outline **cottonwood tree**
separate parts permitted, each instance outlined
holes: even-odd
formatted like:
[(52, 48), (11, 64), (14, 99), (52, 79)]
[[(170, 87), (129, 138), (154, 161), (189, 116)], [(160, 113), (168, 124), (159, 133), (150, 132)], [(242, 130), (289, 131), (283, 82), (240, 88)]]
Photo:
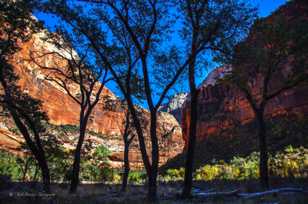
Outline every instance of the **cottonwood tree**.
[[(159, 67), (152, 68), (154, 55), (160, 52), (160, 56), (165, 54), (165, 48), (159, 46), (168, 30), (171, 24), (168, 18), (170, 17), (168, 13), (170, 6), (169, 1), (158, 1), (154, 0), (140, 1), (126, 1), (99, 1), (99, 4), (95, 3), (92, 15), (82, 13), (82, 7), (71, 7), (63, 2), (60, 3), (54, 2), (45, 6), (45, 10), (59, 16), (72, 27), (74, 31), (83, 36), (87, 39), (99, 59), (104, 62), (117, 84), (123, 95), (127, 101), (128, 107), (133, 119), (137, 134), (143, 161), (148, 177), (148, 198), (155, 201), (157, 192), (157, 181), (159, 157), (159, 150), (157, 132), (157, 111), (170, 89), (176, 82), (188, 63), (188, 59), (179, 65), (175, 59), (170, 68), (173, 74), (168, 76), (168, 81), (163, 88), (158, 90), (151, 86), (152, 78), (151, 70), (155, 69)], [(135, 97), (133, 96), (130, 83), (134, 79), (130, 76), (135, 65), (137, 76), (141, 79), (144, 92), (145, 102), (150, 111), (150, 128), (151, 154), (149, 157), (147, 148), (145, 144), (144, 132), (137, 114), (135, 103)], [(113, 39), (108, 42), (99, 37), (106, 33)], [(127, 80), (122, 80), (123, 68), (119, 72), (119, 67), (124, 68), (124, 72)], [(154, 94), (158, 96), (158, 101), (154, 100)], [(114, 61), (124, 59), (123, 61)]]
[[(103, 1), (102, 4), (112, 12), (114, 16), (113, 20), (108, 17), (103, 10), (96, 10), (97, 15), (99, 15), (102, 20), (106, 21), (106, 18), (110, 29), (114, 35), (120, 34), (118, 31), (124, 30), (124, 33), (129, 36), (129, 39), (133, 46), (138, 58), (140, 58), (139, 68), (142, 75), (142, 81), (144, 90), (145, 100), (150, 112), (150, 126), (151, 156), (149, 157), (147, 153), (148, 150), (144, 144), (144, 133), (138, 137), (142, 155), (144, 164), (147, 172), (149, 186), (148, 197), (151, 201), (156, 199), (159, 156), (159, 150), (157, 132), (157, 111), (169, 88), (174, 82), (169, 81), (165, 90), (163, 90), (157, 103), (154, 102), (153, 87), (150, 85), (152, 80), (150, 71), (151, 61), (150, 57), (153, 56), (153, 52), (162, 52), (158, 48), (154, 49), (158, 42), (161, 42), (163, 33), (169, 27), (167, 18), (168, 12), (168, 2), (160, 1), (152, 1), (147, 1)], [(117, 23), (112, 23), (112, 21)], [(175, 77), (173, 76), (171, 80)]]
[[(79, 105), (79, 135), (78, 140), (74, 154), (74, 160), (71, 175), (70, 193), (75, 193), (79, 183), (79, 178), (81, 155), (82, 148), (86, 134), (87, 127), (89, 119), (95, 107), (102, 98), (102, 93), (107, 82), (111, 80), (108, 76), (108, 72), (104, 64), (99, 61), (91, 61), (92, 55), (90, 55), (88, 51), (89, 47), (84, 50), (79, 52), (79, 57), (73, 48), (77, 41), (78, 45), (82, 42), (78, 39), (66, 32), (61, 32), (60, 29), (56, 35), (51, 34), (46, 38), (47, 42), (55, 45), (58, 49), (58, 51), (47, 52), (41, 51), (32, 51), (31, 60), (42, 69), (48, 72), (46, 80), (56, 83), (59, 86), (73, 99), (73, 101)], [(47, 65), (40, 63), (40, 59), (51, 55), (55, 57), (54, 64), (52, 65)], [(78, 93), (76, 93), (75, 87), (77, 87)]]
[(2, 87), (2, 92), (0, 97), (1, 103), (4, 107), (11, 115), (17, 127), (24, 138), (26, 143), (37, 162), (42, 174), (43, 185), (46, 192), (50, 192), (50, 179), (49, 170), (40, 136), (45, 131), (44, 124), (48, 119), (45, 113), (41, 111), (41, 102), (32, 98), (28, 94), (24, 93), (16, 83), (18, 81), (18, 77), (14, 72), (14, 68), (9, 61), (12, 55), (20, 49), (20, 44), (29, 40), (34, 32), (38, 31), (41, 27), (40, 23), (31, 16), (32, 9), (33, 9), (36, 1), (0, 1), (0, 21), (1, 25), (0, 38), (0, 83)]
[(265, 116), (265, 111), (268, 104), (275, 98), (284, 95), (289, 90), (303, 83), (307, 82), (308, 77), (307, 64), (308, 39), (307, 35), (308, 29), (307, 12), (303, 12), (308, 8), (307, 3), (299, 2), (289, 2), (287, 7), (291, 6), (294, 10), (293, 14), (275, 13), (271, 17), (257, 20), (252, 29), (248, 38), (236, 46), (232, 61), (233, 70), (224, 80), (243, 93), (250, 105), (255, 115), (258, 126), (257, 133), (259, 139), (260, 161), (259, 168), (261, 185), (265, 188), (269, 188), (268, 161), (268, 151)]
[(183, 187), (182, 197), (187, 198), (191, 196), (193, 167), (194, 159), (194, 152), (196, 140), (196, 136), (198, 115), (198, 91), (196, 87), (196, 73), (201, 64), (200, 61), (205, 60), (209, 61), (209, 56), (216, 52), (229, 53), (234, 45), (241, 37), (245, 33), (255, 15), (255, 11), (244, 1), (238, 1), (228, 0), (224, 1), (218, 0), (203, 0), (199, 1), (189, 0), (183, 0), (180, 5), (184, 20), (183, 27), (183, 38), (189, 50), (185, 51), (190, 57), (188, 68), (188, 77), (190, 93), (190, 107), (189, 138), (185, 168), (184, 189)]

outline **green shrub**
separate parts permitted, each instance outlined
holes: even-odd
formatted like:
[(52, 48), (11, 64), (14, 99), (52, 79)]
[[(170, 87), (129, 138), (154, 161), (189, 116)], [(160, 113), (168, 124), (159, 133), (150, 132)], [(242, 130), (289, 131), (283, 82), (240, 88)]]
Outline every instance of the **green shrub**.
[(216, 178), (220, 175), (221, 171), (220, 167), (217, 165), (206, 165), (201, 168), (197, 169), (194, 175), (194, 178), (197, 180), (204, 180), (208, 181), (212, 180)]
[(183, 179), (184, 178), (185, 170), (184, 168), (179, 168), (181, 169), (168, 169), (167, 171), (167, 175), (168, 175), (172, 178), (176, 180), (181, 179)]
[(92, 154), (86, 156), (81, 162), (81, 180), (92, 181), (104, 182), (113, 180), (113, 173), (114, 175), (113, 169), (110, 168), (108, 164), (108, 157), (111, 153), (109, 149), (102, 145), (96, 147)]
[(257, 179), (259, 176), (259, 153), (255, 152), (252, 152), (248, 157), (244, 158), (238, 157), (234, 157), (230, 162), (233, 168), (237, 168), (239, 171), (237, 177), (234, 178), (239, 180), (252, 179)]
[(120, 184), (122, 182), (122, 178), (121, 174), (117, 171), (114, 171), (112, 175), (112, 183), (115, 184)]
[(185, 169), (183, 168), (179, 168), (181, 169), (167, 169), (164, 175), (160, 176), (159, 179), (165, 182), (175, 181), (182, 180), (184, 179)]
[[(0, 175), (5, 175), (10, 177), (12, 181), (20, 181), (24, 179), (27, 180), (35, 180), (40, 177), (40, 172), (36, 163), (36, 162), (31, 156), (19, 157), (16, 156), (7, 152), (1, 151), (0, 152)], [(27, 166), (27, 171), (25, 171), (25, 166)]]
[(135, 171), (131, 171), (129, 174), (128, 178), (129, 182), (136, 184), (140, 184), (145, 182), (146, 177), (146, 173), (145, 172)]
[(0, 151), (0, 175), (5, 175), (11, 177), (12, 180), (19, 180), (21, 177), (22, 171), (19, 165), (17, 164), (16, 157), (10, 154), (3, 151)]
[(19, 135), (20, 133), (18, 128), (16, 127), (12, 127), (8, 129), (10, 130), (9, 131), (15, 134), (15, 135)]
[(79, 126), (73, 125), (60, 125), (59, 128), (61, 131), (70, 132), (78, 132), (79, 130)]
[(109, 156), (110, 156), (111, 152), (110, 150), (103, 145), (101, 145), (97, 147), (94, 152), (92, 156), (94, 157), (93, 159), (105, 162), (107, 161)]
[(103, 177), (101, 168), (98, 167), (98, 166), (91, 164), (93, 163), (87, 162), (82, 162), (81, 166), (80, 179), (86, 181), (102, 181)]
[(283, 152), (280, 152), (274, 156), (270, 157), (269, 161), (270, 169), (270, 173), (275, 176), (284, 177), (293, 177), (298, 178), (303, 177), (307, 177), (308, 171), (307, 173), (308, 165), (308, 149), (307, 149), (303, 147), (297, 148), (293, 148), (292, 146), (288, 146)]

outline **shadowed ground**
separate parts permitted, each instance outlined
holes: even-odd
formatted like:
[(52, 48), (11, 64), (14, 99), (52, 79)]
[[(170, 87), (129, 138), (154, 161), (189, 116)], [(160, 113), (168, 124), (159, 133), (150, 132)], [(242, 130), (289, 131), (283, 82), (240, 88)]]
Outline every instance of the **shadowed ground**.
[[(41, 183), (10, 183), (0, 193), (0, 203), (7, 203), (28, 204), (37, 203), (60, 204), (65, 203), (69, 204), (94, 203), (147, 203), (145, 199), (146, 191), (146, 187), (142, 185), (130, 185), (126, 193), (120, 193), (120, 185), (96, 184), (81, 184), (76, 195), (72, 195), (68, 194), (68, 184), (52, 184), (52, 194), (41, 193)], [(295, 187), (304, 189), (304, 192), (291, 192), (274, 194), (252, 198), (241, 198), (234, 194), (232, 195), (216, 196), (208, 198), (195, 198), (190, 200), (184, 201), (179, 200), (179, 195), (181, 191), (182, 182), (167, 183), (159, 183), (159, 203), (211, 203), (215, 204), (224, 203), (255, 204), (263, 203), (270, 204), (278, 203), (281, 204), (304, 204), (308, 203), (308, 179), (298, 179), (294, 180), (278, 179), (271, 180), (272, 188), (291, 187)], [(258, 182), (253, 180), (249, 181), (229, 181), (215, 180), (217, 181), (205, 182), (196, 182), (194, 186), (194, 191), (211, 192), (223, 192), (236, 190), (247, 193), (262, 191), (258, 187)]]

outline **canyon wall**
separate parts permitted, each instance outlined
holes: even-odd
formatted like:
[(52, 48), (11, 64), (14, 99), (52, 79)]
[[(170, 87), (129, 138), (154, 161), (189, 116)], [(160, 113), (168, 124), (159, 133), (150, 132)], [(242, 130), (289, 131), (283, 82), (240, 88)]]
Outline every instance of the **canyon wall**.
[[(197, 136), (198, 140), (203, 140), (210, 135), (220, 135), (227, 129), (246, 125), (252, 123), (255, 117), (254, 113), (249, 103), (243, 93), (236, 89), (217, 82), (217, 79), (224, 77), (232, 68), (231, 66), (223, 66), (213, 70), (201, 85), (198, 90), (199, 94), (198, 99), (198, 111)], [(266, 119), (286, 117), (292, 115), (307, 118), (308, 114), (308, 85), (301, 84), (294, 88), (287, 90), (269, 101), (265, 110), (265, 115)], [(291, 30), (308, 19), (308, 5), (302, 1), (290, 1), (276, 11), (271, 15), (262, 20), (270, 25), (277, 23), (281, 23), (280, 19), (284, 19), (283, 23)], [(294, 71), (291, 62), (294, 56), (288, 58), (284, 58), (283, 65), (279, 66), (280, 70), (275, 72), (269, 85), (269, 94), (282, 87), (282, 82), (290, 72)], [(182, 125), (183, 135), (186, 145), (188, 140), (189, 126), (190, 119), (189, 100), (187, 100), (182, 111)], [(253, 98), (258, 99), (262, 97), (260, 91), (263, 84), (262, 75), (253, 74), (252, 83), (252, 92)], [(256, 37), (252, 30), (245, 42), (248, 43)], [(302, 67), (307, 71), (307, 67)], [(303, 44), (302, 46), (308, 46)]]
[[(231, 90), (225, 86), (206, 82), (214, 80), (210, 78), (212, 75), (218, 76), (213, 73), (224, 73), (225, 67), (219, 67), (212, 72), (199, 89), (197, 135), (198, 140), (202, 140), (206, 138), (210, 135), (220, 134), (225, 129), (247, 124), (253, 121), (255, 117), (252, 109), (249, 103), (243, 94), (239, 91), (235, 90)], [(308, 116), (308, 86), (299, 86), (299, 87), (289, 90), (274, 98), (270, 101), (266, 107), (265, 114), (266, 118), (272, 118), (294, 114)], [(183, 114), (182, 121), (183, 138), (184, 138), (186, 145), (188, 140), (190, 115), (188, 104), (187, 102), (182, 113)], [(257, 87), (260, 84), (256, 84)]]
[[(69, 125), (78, 126), (79, 122), (79, 105), (71, 99), (65, 91), (55, 83), (45, 79), (50, 73), (46, 70), (39, 68), (31, 59), (30, 54), (36, 53), (59, 52), (65, 52), (42, 39), (47, 35), (43, 32), (40, 33), (35, 34), (31, 40), (21, 45), (21, 50), (12, 56), (11, 62), (15, 72), (19, 76), (18, 84), (22, 90), (31, 96), (42, 101), (42, 107), (49, 117), (49, 123), (56, 125)], [(125, 122), (125, 110), (121, 107), (121, 102), (108, 88), (104, 88), (101, 99), (94, 110), (89, 120), (88, 129), (100, 136), (90, 135), (85, 139), (94, 141), (98, 144), (103, 144), (109, 148), (112, 152), (111, 161), (114, 166), (119, 167), (122, 165), (124, 146), (122, 138)], [(161, 150), (161, 163), (165, 162), (170, 158), (181, 152), (183, 148), (183, 143), (180, 126), (174, 117), (167, 113), (160, 113), (158, 116), (158, 133)], [(15, 141), (21, 141), (21, 136), (10, 131), (13, 124), (7, 124), (9, 120), (4, 116), (0, 116), (0, 148), (10, 150), (15, 153), (18, 152), (18, 142)], [(50, 67), (66, 63), (55, 54), (50, 54), (38, 59), (41, 65)], [(141, 156), (139, 152), (137, 137), (135, 137), (132, 147), (130, 156), (134, 167), (141, 167), (142, 163)], [(79, 89), (77, 85), (72, 83), (67, 84), (75, 95), (79, 94)], [(108, 102), (113, 104), (112, 109), (105, 109), (105, 98), (108, 98)], [(145, 121), (149, 121), (149, 112), (143, 109), (143, 115)], [(162, 136), (171, 131), (170, 137), (166, 138)], [(145, 134), (148, 135), (149, 124), (145, 129)], [(149, 138), (147, 135), (145, 143), (149, 146)], [(72, 142), (69, 146), (73, 149), (74, 143)], [(76, 133), (73, 137), (77, 137)]]

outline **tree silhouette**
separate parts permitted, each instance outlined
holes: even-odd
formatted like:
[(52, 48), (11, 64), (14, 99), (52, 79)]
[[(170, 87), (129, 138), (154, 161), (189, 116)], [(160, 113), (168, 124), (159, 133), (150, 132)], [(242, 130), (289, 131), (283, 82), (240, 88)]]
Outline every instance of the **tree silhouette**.
[(191, 55), (188, 67), (188, 77), (190, 92), (190, 108), (189, 137), (185, 169), (184, 188), (182, 194), (183, 199), (191, 196), (193, 167), (198, 115), (197, 111), (198, 103), (198, 91), (196, 86), (195, 77), (202, 54), (210, 54), (215, 55), (215, 52), (229, 53), (234, 45), (247, 30), (255, 14), (254, 10), (248, 4), (241, 1), (236, 1), (204, 0), (200, 1), (184, 0), (180, 2), (184, 18), (183, 38), (186, 40), (187, 46), (190, 50), (186, 51), (190, 57)]
[[(75, 194), (79, 183), (79, 178), (81, 155), (82, 148), (86, 133), (88, 121), (94, 108), (102, 98), (102, 93), (107, 82), (111, 80), (108, 76), (108, 72), (104, 65), (98, 61), (92, 63), (89, 59), (89, 53), (87, 49), (78, 56), (76, 51), (73, 48), (74, 44), (73, 43), (74, 39), (66, 33), (62, 33), (60, 34), (52, 34), (48, 36), (46, 40), (53, 45), (57, 46), (58, 50), (50, 52), (38, 51), (32, 51), (31, 60), (42, 69), (48, 71), (46, 79), (47, 80), (55, 83), (65, 90), (65, 92), (80, 106), (79, 123), (79, 136), (74, 155), (74, 161), (71, 174), (71, 181), (70, 192)], [(39, 62), (39, 59), (50, 55), (54, 55), (55, 59), (54, 65), (46, 66)], [(72, 85), (76, 85), (78, 93), (74, 93), (76, 92)]]
[(44, 125), (47, 121), (47, 117), (45, 113), (41, 111), (41, 102), (32, 98), (32, 97), (22, 91), (19, 86), (15, 85), (18, 78), (14, 72), (14, 68), (9, 62), (12, 55), (20, 49), (20, 43), (28, 41), (31, 37), (33, 32), (39, 31), (41, 24), (31, 16), (31, 12), (35, 5), (35, 1), (0, 1), (0, 20), (2, 27), (1, 26), (0, 41), (1, 52), (0, 59), (0, 82), (4, 93), (1, 96), (1, 102), (11, 115), (17, 127), (24, 138), (26, 143), (41, 169), (44, 187), (45, 192), (50, 192), (50, 178), (48, 166), (40, 136), (45, 130)]
[(287, 3), (286, 7), (291, 7), (295, 10), (292, 14), (276, 13), (268, 19), (258, 19), (254, 25), (248, 38), (237, 45), (232, 60), (233, 71), (223, 80), (242, 92), (246, 98), (255, 114), (256, 119), (258, 126), (258, 132), (260, 155), (260, 180), (262, 187), (269, 188), (268, 163), (268, 153), (266, 133), (266, 125), (264, 115), (265, 109), (268, 103), (274, 98), (303, 83), (307, 82), (308, 77), (307, 64), (307, 50), (308, 40), (307, 35), (308, 29), (307, 12), (308, 4), (303, 2), (296, 1)]
[[(73, 8), (63, 2), (51, 2), (44, 6), (45, 11), (59, 16), (69, 25), (73, 28), (77, 35), (82, 36), (87, 39), (96, 58), (100, 60), (106, 65), (126, 100), (136, 129), (141, 153), (143, 161), (148, 177), (148, 197), (151, 201), (156, 199), (159, 156), (159, 150), (157, 132), (157, 111), (171, 88), (176, 82), (184, 70), (188, 63), (188, 59), (179, 65), (175, 59), (170, 63), (172, 72), (167, 76), (161, 76), (168, 79), (161, 90), (155, 89), (151, 86), (153, 78), (150, 69), (154, 56), (170, 56), (165, 53), (165, 49), (159, 50), (159, 44), (162, 39), (163, 33), (168, 31), (170, 24), (168, 10), (170, 3), (169, 1), (155, 1), (150, 0), (146, 1), (97, 1), (91, 15), (86, 14), (82, 12), (82, 8), (77, 6)], [(136, 83), (141, 89), (140, 94), (149, 108), (150, 112), (150, 129), (151, 155), (149, 156), (144, 137), (145, 136), (137, 111), (135, 104), (136, 98), (131, 84), (136, 79), (143, 83)], [(113, 37), (111, 42), (106, 40), (106, 33)], [(155, 104), (154, 95), (159, 95), (159, 98)]]

